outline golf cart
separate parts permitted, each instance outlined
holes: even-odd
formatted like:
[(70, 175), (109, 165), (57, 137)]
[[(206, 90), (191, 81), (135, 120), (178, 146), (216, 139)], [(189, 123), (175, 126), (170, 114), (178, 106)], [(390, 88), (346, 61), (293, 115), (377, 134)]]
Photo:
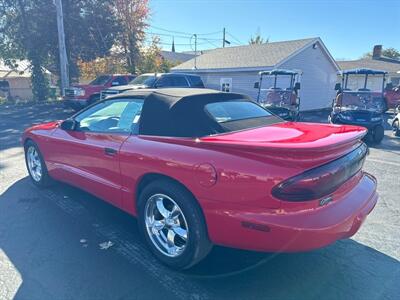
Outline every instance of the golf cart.
[(384, 98), (384, 91), (386, 76), (388, 72), (370, 69), (354, 69), (340, 72), (342, 79), (342, 83), (337, 83), (335, 87), (337, 94), (334, 100), (331, 114), (329, 117), (331, 123), (338, 124), (345, 124), (362, 126), (368, 129), (367, 139), (375, 143), (380, 143), (384, 137), (383, 114), (387, 109), (386, 102)]
[[(300, 82), (300, 73), (292, 70), (277, 69), (270, 71), (263, 71), (259, 72), (260, 80), (254, 84), (254, 88), (258, 88), (257, 102), (274, 114), (286, 120), (295, 121), (299, 121), (299, 116), (300, 100), (299, 96)], [(264, 89), (263, 86), (263, 80), (264, 82), (264, 86), (267, 85), (271, 87)]]

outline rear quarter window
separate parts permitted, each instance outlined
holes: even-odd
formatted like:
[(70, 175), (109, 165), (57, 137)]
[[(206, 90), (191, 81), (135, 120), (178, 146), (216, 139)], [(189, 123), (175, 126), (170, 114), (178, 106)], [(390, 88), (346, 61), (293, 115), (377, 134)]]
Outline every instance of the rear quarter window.
[(228, 101), (224, 102), (218, 102), (206, 104), (205, 107), (206, 112), (216, 121), (220, 123), (235, 121), (254, 118), (266, 117), (271, 115), (269, 112), (254, 103), (247, 101)]

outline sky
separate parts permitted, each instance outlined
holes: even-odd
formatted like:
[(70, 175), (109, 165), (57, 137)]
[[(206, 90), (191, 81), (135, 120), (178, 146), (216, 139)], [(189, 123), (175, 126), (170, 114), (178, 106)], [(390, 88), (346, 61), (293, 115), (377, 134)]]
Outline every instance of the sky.
[(269, 42), (316, 37), (320, 37), (335, 59), (357, 59), (367, 52), (372, 50), (373, 45), (382, 44), (384, 48), (394, 47), (400, 50), (400, 0), (297, 0), (246, 0), (150, 0), (151, 15), (149, 21), (149, 38), (153, 35), (158, 34), (162, 48), (169, 51), (174, 37), (176, 52), (187, 51), (194, 49), (194, 38), (190, 38), (193, 33), (198, 33), (198, 50), (209, 49), (222, 46), (222, 28), (226, 28), (226, 39), (231, 42), (231, 46), (247, 44), (251, 36), (255, 36), (258, 31), (265, 38), (269, 38)]

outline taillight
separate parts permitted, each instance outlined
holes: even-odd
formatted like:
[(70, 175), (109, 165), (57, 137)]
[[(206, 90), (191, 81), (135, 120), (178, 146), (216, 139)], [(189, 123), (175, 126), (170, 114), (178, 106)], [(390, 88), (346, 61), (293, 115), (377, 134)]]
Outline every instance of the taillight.
[(272, 193), (276, 198), (287, 201), (305, 201), (318, 199), (333, 192), (346, 181), (357, 173), (361, 169), (369, 148), (363, 143), (361, 146), (349, 153), (335, 160), (328, 163), (306, 171), (300, 174), (283, 181), (272, 189)]

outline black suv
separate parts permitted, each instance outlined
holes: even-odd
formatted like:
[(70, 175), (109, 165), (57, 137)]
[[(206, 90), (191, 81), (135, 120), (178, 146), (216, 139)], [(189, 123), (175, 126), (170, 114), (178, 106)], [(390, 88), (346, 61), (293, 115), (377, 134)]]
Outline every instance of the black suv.
[(171, 87), (192, 88), (204, 88), (204, 85), (200, 77), (200, 76), (188, 74), (170, 73), (146, 73), (148, 74), (143, 74), (137, 77), (128, 84), (129, 85), (112, 87), (108, 89), (101, 91), (101, 100), (105, 99), (106, 97), (124, 92), (128, 90), (150, 88), (167, 88)]

